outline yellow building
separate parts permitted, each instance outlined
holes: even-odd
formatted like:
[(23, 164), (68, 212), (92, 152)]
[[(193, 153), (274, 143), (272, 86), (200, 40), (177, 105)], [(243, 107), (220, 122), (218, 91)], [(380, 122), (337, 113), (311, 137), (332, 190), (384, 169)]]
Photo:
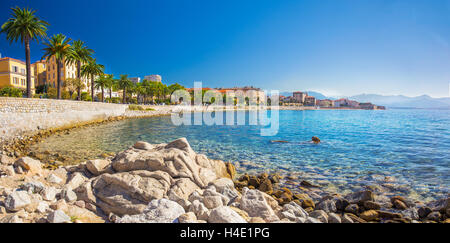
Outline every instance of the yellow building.
[(47, 78), (46, 67), (47, 65), (45, 61), (38, 61), (32, 64), (32, 68), (34, 68), (35, 84), (35, 86), (39, 86), (43, 85), (47, 83)]
[[(11, 86), (25, 90), (26, 90), (27, 86), (26, 73), (26, 63), (22, 61), (12, 58), (6, 57), (4, 58), (0, 58), (0, 88)], [(31, 81), (32, 85), (31, 88), (33, 94), (35, 90), (35, 84), (34, 69), (32, 65), (31, 70)]]
[[(46, 60), (47, 68), (46, 72), (47, 76), (47, 84), (48, 84), (52, 87), (57, 87), (57, 67), (56, 58), (54, 57), (49, 58), (51, 59)], [(66, 79), (73, 78), (77, 78), (77, 69), (76, 64), (66, 64), (64, 60), (61, 64), (61, 73), (60, 71), (61, 77), (62, 87), (64, 86), (64, 82)], [(82, 90), (83, 92), (88, 90), (87, 87), (90, 87), (90, 78), (81, 77), (82, 81), (86, 84), (86, 88)]]

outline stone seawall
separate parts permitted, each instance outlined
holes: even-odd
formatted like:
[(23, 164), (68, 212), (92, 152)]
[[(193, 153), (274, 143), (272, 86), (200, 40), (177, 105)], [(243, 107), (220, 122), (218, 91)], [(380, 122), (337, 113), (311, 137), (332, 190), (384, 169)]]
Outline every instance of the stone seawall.
[(34, 99), (0, 97), (0, 143), (13, 139), (27, 133), (40, 130), (67, 126), (71, 124), (80, 123), (124, 115), (128, 105), (100, 103), (96, 102), (72, 101), (68, 100)]

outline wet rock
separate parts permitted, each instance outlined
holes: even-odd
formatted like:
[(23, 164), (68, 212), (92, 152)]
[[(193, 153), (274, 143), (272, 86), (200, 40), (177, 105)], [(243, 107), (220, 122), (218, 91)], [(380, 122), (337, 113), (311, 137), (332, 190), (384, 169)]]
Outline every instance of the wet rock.
[(308, 188), (308, 187), (317, 188), (320, 186), (315, 185), (308, 181), (302, 180), (304, 181), (301, 181), (300, 185), (301, 185)]
[(368, 210), (379, 210), (381, 207), (382, 206), (378, 203), (370, 201), (365, 201), (364, 204), (364, 208)]
[(313, 142), (317, 144), (321, 142), (321, 141), (318, 137), (314, 136), (313, 135), (312, 140)]
[(321, 223), (323, 222), (318, 219), (312, 217), (308, 217), (306, 221), (304, 222), (307, 223)]
[(363, 205), (364, 202), (369, 201), (374, 201), (375, 196), (372, 191), (366, 190), (364, 191), (360, 191), (351, 193), (346, 196), (345, 195), (345, 199), (349, 201), (349, 203), (354, 204)]
[(118, 219), (116, 223), (171, 223), (175, 221), (179, 216), (185, 213), (184, 208), (175, 202), (171, 201), (167, 199), (159, 199), (155, 200), (152, 200), (146, 208), (142, 214), (132, 215), (126, 215)]
[(31, 200), (27, 192), (23, 191), (15, 191), (10, 194), (9, 194), (4, 203), (6, 208), (10, 211), (14, 212), (24, 208), (31, 204)]
[(272, 183), (270, 179), (266, 178), (267, 179), (262, 180), (260, 184), (258, 189), (263, 192), (270, 194), (273, 192), (273, 188)]
[(367, 221), (372, 221), (378, 219), (379, 214), (378, 213), (377, 211), (373, 210), (370, 210), (366, 211), (360, 214), (360, 218), (361, 218)]
[(350, 213), (346, 213), (345, 215), (346, 215), (355, 223), (366, 223), (368, 222), (363, 219), (355, 215)]
[(399, 213), (389, 212), (387, 211), (377, 210), (378, 214), (379, 214), (380, 218), (385, 219), (391, 219), (400, 218), (403, 216)]
[(319, 220), (323, 223), (328, 223), (328, 215), (325, 211), (321, 210), (316, 210), (314, 211), (310, 213), (309, 212), (309, 216), (315, 218)]
[(334, 199), (337, 211), (343, 212), (345, 209), (350, 203), (345, 199), (341, 197), (338, 197)]
[(412, 220), (419, 220), (419, 216), (418, 211), (416, 208), (409, 208), (401, 212), (404, 217)]
[(404, 210), (408, 208), (404, 202), (396, 199), (394, 201), (393, 199), (393, 204), (395, 208), (402, 210)]
[(441, 216), (440, 212), (436, 211), (434, 212), (430, 212), (432, 213), (428, 214), (427, 219), (430, 220), (437, 222), (439, 222), (441, 217)]
[(247, 223), (247, 221), (243, 218), (236, 212), (234, 210), (227, 206), (221, 206), (223, 207), (219, 207), (212, 210), (208, 219), (209, 224), (210, 223)]
[(316, 208), (320, 210), (322, 210), (326, 212), (327, 213), (332, 213), (337, 212), (336, 206), (334, 201), (330, 199), (326, 200), (325, 200), (319, 203)]
[(418, 214), (421, 219), (425, 218), (432, 212), (431, 208), (424, 206), (426, 207), (422, 207), (420, 209), (419, 207)]
[(140, 141), (139, 141), (135, 143), (133, 147), (137, 149), (144, 150), (152, 150), (154, 148), (153, 145), (150, 144), (146, 142)]
[(328, 222), (330, 223), (334, 223), (334, 224), (338, 223), (342, 223), (341, 217), (338, 215), (334, 213), (329, 213), (328, 216)]
[(352, 223), (353, 223), (353, 220), (346, 214), (344, 214), (341, 219), (342, 219), (342, 223), (347, 223), (345, 224)]
[(356, 204), (349, 204), (345, 209), (344, 211), (348, 213), (351, 213), (356, 215), (357, 213), (358, 215), (359, 210), (359, 206)]
[(71, 218), (67, 215), (61, 210), (56, 210), (52, 212), (47, 216), (48, 223), (67, 223), (71, 222)]

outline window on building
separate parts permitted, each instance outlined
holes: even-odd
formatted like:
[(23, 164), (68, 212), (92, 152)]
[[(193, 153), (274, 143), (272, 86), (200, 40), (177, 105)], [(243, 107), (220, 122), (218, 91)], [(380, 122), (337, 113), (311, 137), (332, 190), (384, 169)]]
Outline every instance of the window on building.
[(22, 68), (21, 71), (22, 74), (25, 74), (25, 69)]
[(13, 72), (18, 73), (18, 67), (17, 66), (13, 66)]

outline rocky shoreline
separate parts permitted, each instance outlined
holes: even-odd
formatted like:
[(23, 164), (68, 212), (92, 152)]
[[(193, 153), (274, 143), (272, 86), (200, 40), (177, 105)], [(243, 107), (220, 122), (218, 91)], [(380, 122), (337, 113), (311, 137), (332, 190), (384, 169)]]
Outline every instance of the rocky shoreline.
[(67, 222), (80, 223), (144, 223), (157, 222), (170, 223), (174, 222), (185, 223), (360, 223), (372, 222), (385, 223), (450, 223), (450, 198), (438, 200), (425, 204), (413, 201), (399, 196), (387, 197), (368, 190), (353, 192), (345, 195), (331, 194), (306, 181), (301, 181), (299, 189), (302, 193), (294, 193), (279, 183), (282, 178), (277, 174), (243, 175), (237, 176), (233, 164), (210, 159), (193, 151), (186, 139), (182, 138), (166, 144), (153, 145), (143, 142), (138, 142), (128, 149), (105, 159), (90, 160), (75, 166), (63, 166), (51, 168), (44, 168), (45, 161), (40, 161), (27, 157), (15, 159), (4, 154), (0, 156), (0, 223), (38, 222), (63, 223)]

